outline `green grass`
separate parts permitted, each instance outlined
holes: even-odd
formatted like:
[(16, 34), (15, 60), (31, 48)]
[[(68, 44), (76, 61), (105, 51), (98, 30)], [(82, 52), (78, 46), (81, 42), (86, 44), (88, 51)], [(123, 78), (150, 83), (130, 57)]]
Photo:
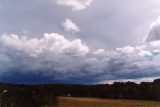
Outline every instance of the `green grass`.
[(88, 98), (81, 98), (65, 97), (59, 97), (59, 107), (160, 107), (160, 102), (145, 101), (129, 100), (118, 100), (104, 99)]

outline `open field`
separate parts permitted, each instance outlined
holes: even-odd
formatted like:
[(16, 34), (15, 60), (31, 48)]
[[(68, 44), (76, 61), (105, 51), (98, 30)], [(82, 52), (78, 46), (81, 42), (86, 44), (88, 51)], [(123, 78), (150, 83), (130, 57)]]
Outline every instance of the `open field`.
[(145, 101), (129, 100), (119, 100), (105, 99), (89, 98), (82, 98), (66, 97), (59, 97), (59, 107), (160, 107), (160, 102)]

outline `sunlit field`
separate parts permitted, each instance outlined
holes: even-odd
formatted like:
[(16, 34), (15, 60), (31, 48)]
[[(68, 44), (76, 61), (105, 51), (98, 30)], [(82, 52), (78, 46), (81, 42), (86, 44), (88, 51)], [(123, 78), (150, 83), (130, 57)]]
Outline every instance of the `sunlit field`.
[(160, 107), (160, 102), (145, 101), (129, 100), (119, 100), (105, 99), (89, 98), (78, 98), (70, 97), (72, 98), (68, 97), (60, 97), (59, 100), (59, 107)]

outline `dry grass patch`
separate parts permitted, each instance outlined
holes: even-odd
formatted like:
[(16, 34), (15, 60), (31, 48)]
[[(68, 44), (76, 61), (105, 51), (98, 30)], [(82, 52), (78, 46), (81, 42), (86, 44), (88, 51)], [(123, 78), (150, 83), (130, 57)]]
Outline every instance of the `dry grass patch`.
[(106, 99), (90, 98), (83, 98), (67, 97), (59, 97), (59, 107), (160, 107), (160, 102), (145, 101), (133, 100), (118, 100)]

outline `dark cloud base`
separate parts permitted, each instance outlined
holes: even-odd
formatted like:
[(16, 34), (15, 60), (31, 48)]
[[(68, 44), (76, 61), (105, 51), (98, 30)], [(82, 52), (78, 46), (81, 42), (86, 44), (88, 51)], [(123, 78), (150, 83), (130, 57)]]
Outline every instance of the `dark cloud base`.
[(10, 72), (7, 72), (2, 75), (0, 75), (0, 82), (10, 83), (19, 84), (92, 84), (98, 81), (94, 80), (94, 77), (86, 77), (88, 76), (80, 77), (74, 77), (67, 79), (56, 79), (55, 77), (51, 76), (44, 76), (43, 74), (39, 73), (36, 74), (31, 72), (23, 73), (20, 71), (14, 71)]
[[(106, 78), (105, 80), (105, 74), (99, 74), (90, 76), (86, 75), (87, 76), (76, 77), (78, 76), (62, 79), (58, 79), (52, 75), (53, 76), (43, 76), (45, 75), (39, 72), (39, 73), (28, 72), (24, 73), (25, 72), (15, 70), (15, 71), (10, 72), (6, 72), (1, 75), (0, 76), (0, 82), (8, 83), (19, 84), (94, 84), (99, 82), (100, 81), (106, 80), (106, 82), (107, 84), (107, 80), (110, 81), (110, 80)], [(152, 74), (144, 75), (140, 73), (136, 74), (134, 73), (126, 75), (120, 75), (112, 78), (111, 80), (116, 80), (115, 81), (122, 79), (126, 80), (129, 79), (134, 79), (136, 80), (138, 78), (153, 77), (155, 77), (160, 76), (160, 72), (159, 74), (156, 70), (155, 72), (152, 72)], [(61, 76), (62, 78), (62, 75)], [(65, 75), (64, 76), (65, 78)]]

